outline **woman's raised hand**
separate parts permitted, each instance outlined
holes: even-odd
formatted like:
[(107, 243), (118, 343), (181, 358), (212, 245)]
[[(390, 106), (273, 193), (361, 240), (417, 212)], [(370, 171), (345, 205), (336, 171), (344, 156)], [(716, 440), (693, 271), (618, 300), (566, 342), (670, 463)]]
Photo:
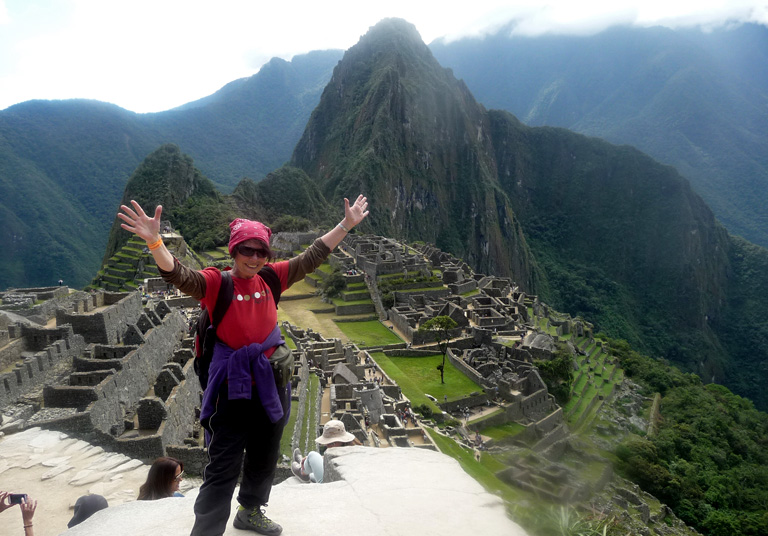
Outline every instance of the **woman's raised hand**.
[(161, 204), (157, 206), (153, 217), (147, 216), (143, 209), (135, 200), (131, 200), (132, 208), (125, 205), (120, 205), (121, 212), (116, 215), (126, 223), (121, 223), (122, 228), (137, 235), (149, 243), (156, 241), (159, 237), (162, 208)]
[(369, 214), (367, 198), (361, 194), (360, 194), (352, 206), (348, 199), (344, 197), (345, 207), (345, 213), (346, 227), (350, 229), (358, 224)]

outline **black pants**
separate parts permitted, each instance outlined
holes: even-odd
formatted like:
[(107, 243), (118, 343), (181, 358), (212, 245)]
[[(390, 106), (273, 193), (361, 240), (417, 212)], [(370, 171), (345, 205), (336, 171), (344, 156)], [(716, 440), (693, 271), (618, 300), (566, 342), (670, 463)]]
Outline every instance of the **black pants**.
[(231, 500), (242, 466), (243, 476), (237, 500), (243, 507), (250, 508), (266, 504), (268, 501), (279, 455), (280, 440), (287, 415), (277, 423), (272, 423), (267, 416), (255, 391), (250, 400), (228, 400), (225, 385), (218, 400), (215, 412), (207, 424), (211, 437), (208, 449), (210, 461), (204, 471), (204, 480), (195, 503), (194, 509), (196, 520), (190, 536), (219, 536), (224, 533), (231, 509)]

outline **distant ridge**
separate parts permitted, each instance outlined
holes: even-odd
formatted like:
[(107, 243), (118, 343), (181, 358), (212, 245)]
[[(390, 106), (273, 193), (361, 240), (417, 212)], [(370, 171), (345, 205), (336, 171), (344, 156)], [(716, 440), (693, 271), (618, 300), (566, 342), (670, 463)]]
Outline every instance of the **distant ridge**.
[(429, 46), (440, 62), (465, 81), (477, 99), (487, 107), (508, 110), (529, 125), (559, 126), (616, 143), (634, 145), (663, 163), (674, 165), (691, 183), (730, 232), (768, 248), (768, 166), (765, 137), (768, 132), (768, 26), (745, 24), (713, 29), (686, 29), (614, 27), (592, 36), (547, 35), (535, 37), (512, 35), (510, 26), (484, 39), (466, 38), (447, 43), (439, 40)]

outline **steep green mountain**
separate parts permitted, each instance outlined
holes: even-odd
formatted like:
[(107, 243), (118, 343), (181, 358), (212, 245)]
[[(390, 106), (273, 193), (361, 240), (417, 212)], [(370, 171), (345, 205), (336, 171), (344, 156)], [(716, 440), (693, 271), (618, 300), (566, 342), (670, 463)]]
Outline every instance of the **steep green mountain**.
[(486, 38), (433, 43), (430, 48), (442, 64), (453, 69), (457, 77), (463, 79), (479, 101), (489, 107), (508, 110), (528, 124), (559, 126), (613, 142), (635, 146), (662, 162), (675, 166), (693, 185), (729, 231), (768, 248), (768, 163), (764, 141), (768, 126), (768, 28), (753, 24), (705, 31), (656, 28), (613, 28), (592, 36), (553, 36), (525, 37), (511, 34), (512, 26)]
[(62, 277), (69, 286), (81, 286), (91, 279), (99, 265), (108, 228), (126, 179), (154, 143), (142, 135), (135, 115), (112, 105), (85, 101), (47, 102), (35, 101), (14, 106), (0, 113), (0, 247), (0, 287), (50, 285)]
[[(768, 294), (756, 295), (749, 289), (762, 286), (768, 274), (756, 272), (765, 249), (738, 247), (684, 177), (633, 148), (617, 146), (562, 129), (526, 126), (506, 112), (486, 112), (450, 71), (441, 68), (409, 23), (391, 19), (379, 23), (343, 56), (292, 157), (292, 164), (306, 170), (332, 205), (342, 198), (363, 190), (373, 201), (369, 227), (374, 233), (431, 241), (463, 258), (482, 272), (513, 276), (520, 284), (560, 310), (583, 315), (611, 335), (623, 337), (644, 350), (672, 359), (708, 380), (729, 381), (734, 388), (752, 397), (760, 407), (768, 407), (768, 398), (735, 378), (766, 381), (767, 350), (760, 346), (761, 332), (746, 327), (764, 324), (764, 318), (750, 318), (736, 300), (746, 292), (752, 313), (765, 312)], [(755, 351), (734, 363), (733, 342), (723, 343), (727, 329)], [(751, 273), (743, 274), (733, 259), (737, 247)]]
[(275, 59), (253, 77), (232, 82), (210, 97), (167, 112), (139, 115), (110, 104), (84, 100), (27, 102), (0, 111), (0, 251), (0, 288), (55, 284), (60, 277), (73, 287), (82, 287), (94, 276), (105, 249), (108, 229), (112, 225), (126, 181), (145, 157), (164, 143), (173, 143), (194, 158), (201, 171), (225, 191), (232, 190), (244, 176), (258, 179), (286, 162), (340, 55), (341, 51), (324, 51), (296, 57), (291, 62)]
[(232, 195), (232, 199), (240, 215), (268, 223), (274, 231), (285, 230), (299, 230), (290, 227), (291, 224), (306, 228), (310, 226), (331, 227), (339, 216), (339, 207), (331, 208), (317, 186), (302, 169), (284, 166), (257, 183), (249, 179), (245, 179), (239, 183)]
[[(166, 144), (147, 156), (128, 181), (119, 204), (131, 207), (131, 200), (137, 201), (148, 214), (152, 215), (156, 205), (163, 205), (163, 220), (172, 218), (174, 213), (188, 205), (205, 207), (209, 210), (222, 204), (219, 195), (212, 183), (195, 168), (191, 157), (182, 154), (178, 146), (171, 144)], [(122, 220), (115, 218), (109, 236), (103, 260), (103, 264), (119, 249), (127, 242), (132, 234), (121, 228)], [(226, 213), (225, 226), (232, 219)], [(211, 219), (209, 214), (206, 220)]]
[(378, 233), (414, 240), (430, 241), (461, 256), (484, 273), (513, 274), (527, 287), (532, 287), (538, 276), (527, 245), (509, 203), (497, 180), (488, 117), (466, 88), (437, 63), (413, 26), (398, 19), (387, 19), (374, 26), (344, 57), (337, 67), (294, 152), (291, 164), (304, 169), (332, 205), (363, 192), (373, 200), (367, 224)]

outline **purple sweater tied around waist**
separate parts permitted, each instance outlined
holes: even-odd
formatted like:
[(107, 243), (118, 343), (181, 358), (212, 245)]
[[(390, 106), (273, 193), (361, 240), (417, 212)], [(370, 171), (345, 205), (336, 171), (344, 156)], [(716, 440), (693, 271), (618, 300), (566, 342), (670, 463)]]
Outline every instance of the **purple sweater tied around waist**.
[(253, 343), (236, 350), (220, 342), (216, 343), (209, 371), (208, 384), (203, 396), (200, 420), (204, 423), (215, 411), (217, 400), (223, 385), (227, 383), (227, 395), (229, 400), (244, 399), (251, 399), (254, 388), (264, 409), (271, 422), (275, 423), (285, 416), (287, 422), (290, 404), (284, 404), (285, 400), (290, 400), (290, 383), (279, 395), (272, 369), (268, 359), (264, 354), (264, 351), (284, 343), (278, 325), (262, 343)]

